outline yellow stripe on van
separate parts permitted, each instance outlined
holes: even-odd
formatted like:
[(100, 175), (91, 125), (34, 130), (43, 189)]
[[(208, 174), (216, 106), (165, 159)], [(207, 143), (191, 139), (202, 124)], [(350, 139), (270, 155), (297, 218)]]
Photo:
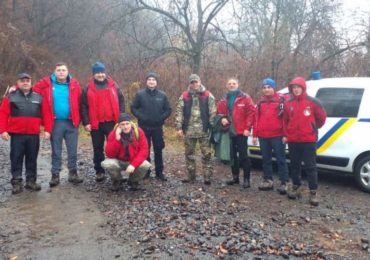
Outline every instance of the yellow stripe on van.
[(353, 124), (356, 122), (357, 122), (357, 118), (350, 118), (331, 135), (317, 150), (317, 154), (320, 154), (327, 150), (347, 129)]

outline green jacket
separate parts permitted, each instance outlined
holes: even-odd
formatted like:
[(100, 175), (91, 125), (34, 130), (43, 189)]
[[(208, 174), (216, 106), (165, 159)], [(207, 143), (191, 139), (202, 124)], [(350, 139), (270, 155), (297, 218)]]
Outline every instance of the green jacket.
[(229, 128), (225, 129), (221, 124), (221, 120), (223, 117), (219, 115), (216, 115), (214, 119), (211, 135), (211, 140), (210, 141), (213, 145), (215, 152), (215, 157), (219, 159), (222, 162), (226, 164), (232, 165), (233, 164), (233, 160), (231, 142), (231, 138), (233, 135), (233, 131)]

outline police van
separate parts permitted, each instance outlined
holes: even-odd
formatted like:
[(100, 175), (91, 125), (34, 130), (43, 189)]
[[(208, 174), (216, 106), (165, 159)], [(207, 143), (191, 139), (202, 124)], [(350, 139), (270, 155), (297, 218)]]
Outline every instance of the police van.
[[(307, 81), (307, 91), (308, 95), (318, 98), (324, 106), (327, 113), (327, 118), (324, 126), (320, 129), (317, 144), (317, 165), (319, 169), (322, 169), (353, 174), (360, 188), (366, 192), (370, 192), (370, 78), (328, 78), (324, 79)], [(249, 154), (250, 158), (254, 158), (261, 159), (261, 154), (258, 146), (253, 146), (249, 139)], [(278, 91), (283, 94), (288, 94), (288, 88)], [(287, 149), (287, 157), (289, 162), (289, 155)]]

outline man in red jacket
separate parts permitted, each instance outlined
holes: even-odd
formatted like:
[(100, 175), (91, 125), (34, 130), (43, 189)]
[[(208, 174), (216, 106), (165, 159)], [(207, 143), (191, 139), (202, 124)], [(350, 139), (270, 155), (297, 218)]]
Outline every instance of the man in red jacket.
[(42, 187), (36, 183), (37, 175), (37, 159), (39, 148), (39, 135), (41, 122), (43, 121), (45, 129), (43, 138), (47, 139), (50, 137), (51, 127), (50, 113), (41, 95), (36, 93), (31, 90), (31, 78), (29, 74), (25, 73), (20, 73), (17, 78), (17, 89), (5, 97), (0, 108), (0, 130), (1, 138), (6, 141), (11, 140), (10, 148), (11, 170), (12, 177), (11, 181), (12, 187), (12, 193), (15, 194), (22, 192), (23, 188), (22, 183), (22, 169), (24, 159), (25, 161), (25, 167), (26, 183), (25, 188), (35, 191), (39, 191)]
[(250, 134), (251, 129), (254, 123), (255, 115), (255, 108), (251, 97), (239, 89), (239, 84), (238, 80), (234, 78), (229, 78), (227, 85), (228, 92), (225, 99), (224, 97), (217, 105), (217, 114), (223, 117), (220, 122), (224, 126), (230, 125), (230, 129), (234, 135), (231, 140), (232, 146), (233, 165), (231, 166), (232, 174), (232, 179), (226, 182), (227, 185), (239, 184), (239, 176), (240, 166), (242, 167), (244, 175), (243, 188), (250, 188), (250, 163), (247, 152), (248, 146), (248, 137)]
[(60, 178), (59, 174), (61, 170), (62, 162), (62, 151), (63, 141), (64, 139), (67, 149), (68, 168), (69, 172), (68, 181), (76, 184), (80, 183), (84, 180), (77, 175), (77, 150), (80, 119), (80, 107), (81, 89), (78, 81), (69, 74), (68, 68), (66, 63), (60, 62), (56, 64), (54, 73), (43, 78), (32, 87), (34, 91), (41, 94), (50, 113), (49, 119), (52, 123), (51, 141), (52, 153), (52, 162), (51, 172), (52, 176), (49, 183), (50, 187), (54, 187), (60, 183)]
[(109, 134), (113, 129), (115, 125), (118, 121), (119, 115), (125, 111), (124, 96), (114, 80), (106, 74), (105, 64), (97, 61), (92, 67), (92, 72), (93, 76), (89, 81), (87, 86), (82, 93), (81, 106), (81, 110), (82, 122), (86, 131), (90, 132), (93, 146), (94, 154), (93, 158), (96, 175), (96, 181), (101, 183), (105, 178), (105, 172), (100, 163), (105, 159), (104, 152), (104, 143)]
[(263, 171), (264, 172), (263, 181), (259, 186), (259, 190), (273, 190), (273, 184), (272, 153), (274, 151), (278, 167), (278, 171), (280, 179), (280, 185), (277, 191), (281, 194), (286, 194), (287, 188), (287, 184), (289, 180), (288, 171), (285, 155), (285, 145), (282, 141), (283, 135), (283, 115), (284, 97), (275, 92), (276, 82), (270, 78), (265, 78), (262, 83), (262, 95), (257, 104), (255, 123), (253, 129), (253, 144), (257, 145), (257, 136), (258, 138), (262, 155)]
[(122, 180), (122, 176), (121, 172), (123, 169), (128, 176), (128, 183), (131, 190), (138, 190), (139, 183), (144, 177), (151, 165), (147, 160), (148, 154), (148, 143), (144, 131), (133, 124), (130, 114), (122, 113), (119, 118), (119, 123), (108, 136), (107, 142), (105, 150), (107, 158), (101, 164), (104, 169), (109, 173), (112, 181), (112, 190), (117, 191), (121, 188)]
[(296, 77), (289, 84), (289, 91), (292, 97), (285, 103), (283, 119), (284, 135), (283, 141), (288, 143), (291, 166), (291, 174), (293, 183), (293, 187), (288, 192), (288, 197), (293, 200), (301, 196), (302, 191), (301, 182), (302, 161), (304, 164), (307, 175), (310, 192), (310, 197), (309, 201), (311, 205), (316, 206), (320, 203), (317, 196), (318, 180), (318, 176), (316, 164), (316, 143), (318, 136), (318, 129), (324, 125), (326, 118), (326, 112), (319, 100), (307, 95), (306, 90), (306, 83), (303, 77)]

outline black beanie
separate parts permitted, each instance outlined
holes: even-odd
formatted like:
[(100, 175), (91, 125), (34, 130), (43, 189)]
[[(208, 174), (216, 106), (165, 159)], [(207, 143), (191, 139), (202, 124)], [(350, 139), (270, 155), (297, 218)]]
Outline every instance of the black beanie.
[(148, 74), (147, 72), (146, 79), (147, 82), (148, 78), (152, 77), (156, 79), (158, 82), (159, 76), (156, 72), (149, 72)]
[(132, 119), (132, 118), (129, 114), (125, 113), (121, 113), (119, 117), (119, 123), (120, 123), (124, 121), (131, 121)]

